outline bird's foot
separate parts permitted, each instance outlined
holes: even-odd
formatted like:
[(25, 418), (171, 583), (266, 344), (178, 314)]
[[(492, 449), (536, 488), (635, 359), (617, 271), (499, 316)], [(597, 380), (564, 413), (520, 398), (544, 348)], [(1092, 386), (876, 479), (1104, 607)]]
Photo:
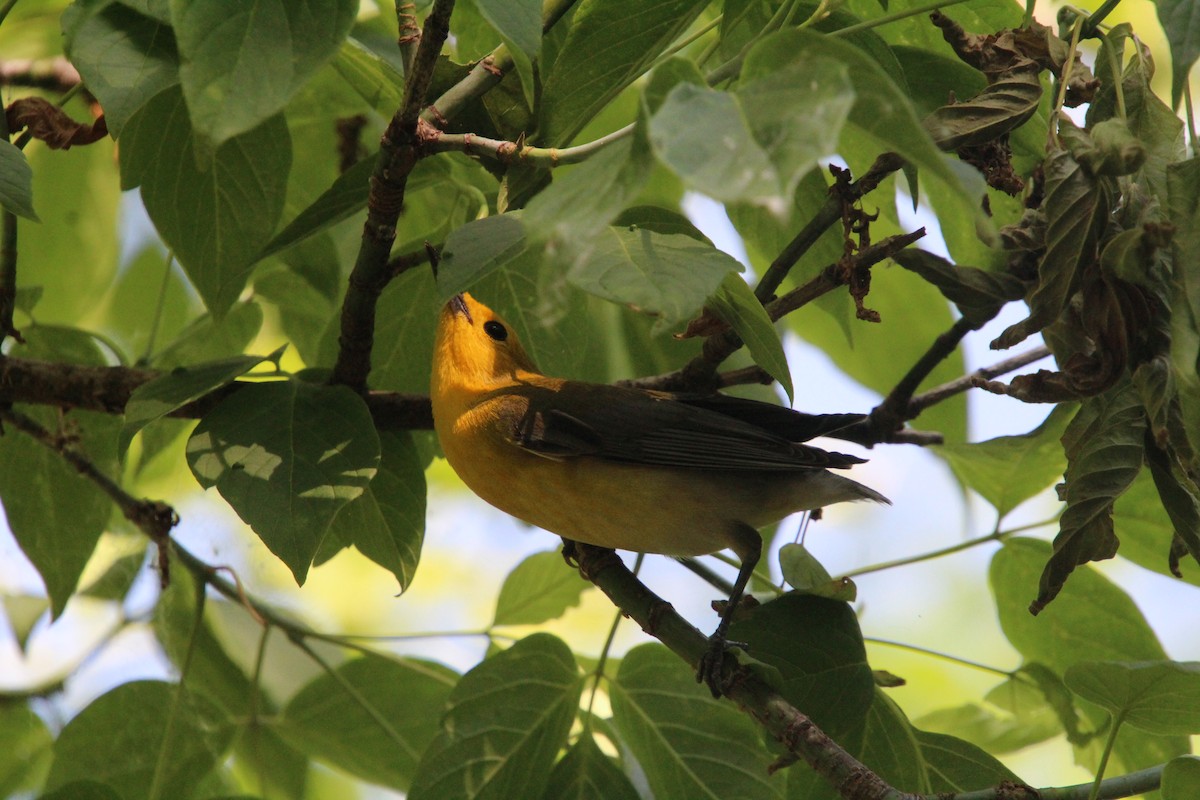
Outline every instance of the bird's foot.
[(732, 641), (728, 640), (723, 630), (719, 629), (708, 639), (708, 650), (701, 656), (696, 675), (696, 681), (706, 683), (714, 698), (718, 698), (724, 694), (729, 687), (729, 678), (725, 673), (726, 654), (733, 648), (746, 650), (748, 646), (746, 642)]
[(580, 567), (578, 543), (576, 541), (562, 537), (563, 546), (561, 552), (562, 556), (569, 567), (576, 569)]

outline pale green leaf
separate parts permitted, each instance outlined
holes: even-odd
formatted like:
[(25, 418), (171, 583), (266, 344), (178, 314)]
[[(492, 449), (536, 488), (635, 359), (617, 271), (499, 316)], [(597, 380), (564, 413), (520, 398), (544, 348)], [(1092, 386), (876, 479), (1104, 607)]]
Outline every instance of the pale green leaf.
[(390, 117), (403, 103), (404, 77), (392, 64), (355, 38), (349, 36), (339, 47), (332, 64), (334, 68), (350, 86), (375, 110), (386, 117)]
[(581, 578), (577, 570), (569, 569), (558, 550), (532, 554), (518, 564), (506, 578), (498, 597), (493, 625), (539, 624), (558, 618), (570, 608), (578, 605), (582, 592), (591, 585)]
[(44, 779), (52, 754), (53, 737), (40, 717), (25, 703), (11, 701), (0, 705), (0, 796), (11, 797), (34, 790)]
[(1087, 661), (1073, 664), (1063, 675), (1067, 686), (1078, 695), (1107, 709), (1117, 721), (1151, 733), (1188, 735), (1200, 732), (1200, 662), (1149, 661), (1133, 662), (1113, 662)]
[(187, 446), (188, 463), (197, 479), (205, 488), (215, 487), (264, 542), (291, 569), (298, 583), (303, 583), (314, 555), (333, 519), (345, 504), (361, 495), (377, 471), (381, 449), (370, 414), (360, 396), (344, 387), (319, 386), (291, 380), (251, 384), (242, 387), (205, 416), (192, 434)]
[(586, 735), (579, 738), (553, 768), (542, 800), (639, 800), (639, 795), (630, 780), (610, 757), (603, 753), (592, 736)]
[(1161, 788), (1162, 800), (1189, 800), (1200, 795), (1200, 757), (1192, 755), (1178, 756), (1166, 764), (1163, 770)]
[(852, 602), (856, 599), (857, 591), (855, 584), (847, 578), (834, 579), (824, 567), (802, 544), (789, 543), (780, 548), (779, 555), (780, 568), (785, 581), (799, 593), (848, 602)]
[(934, 792), (962, 792), (987, 789), (1005, 783), (1022, 784), (1021, 780), (998, 760), (975, 745), (954, 736), (917, 730), (915, 734), (930, 782), (930, 790)]

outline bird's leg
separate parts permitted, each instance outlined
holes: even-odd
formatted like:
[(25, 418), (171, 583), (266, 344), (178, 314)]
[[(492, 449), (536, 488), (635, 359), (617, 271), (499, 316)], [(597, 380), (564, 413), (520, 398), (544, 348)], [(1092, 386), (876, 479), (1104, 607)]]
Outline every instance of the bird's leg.
[(574, 540), (562, 537), (563, 544), (561, 552), (563, 559), (569, 567), (576, 569), (580, 567), (578, 543)]
[(761, 554), (762, 540), (757, 531), (748, 525), (740, 525), (736, 531), (736, 540), (732, 547), (741, 558), (741, 565), (718, 626), (709, 639), (709, 647), (698, 664), (697, 681), (704, 681), (715, 698), (720, 697), (724, 689), (723, 668), (726, 652), (730, 646), (743, 646), (738, 643), (728, 641), (727, 634), (747, 585)]

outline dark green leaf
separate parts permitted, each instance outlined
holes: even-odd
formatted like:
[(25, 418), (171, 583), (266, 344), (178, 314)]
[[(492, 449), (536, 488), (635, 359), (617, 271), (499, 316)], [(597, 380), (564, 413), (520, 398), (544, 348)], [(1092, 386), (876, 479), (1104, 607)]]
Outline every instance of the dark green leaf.
[(789, 367), (780, 337), (761, 303), (742, 277), (735, 273), (731, 272), (726, 275), (717, 291), (708, 299), (708, 305), (743, 341), (755, 362), (779, 382), (790, 400), (794, 402), (794, 391)]
[(1195, 560), (1200, 561), (1200, 500), (1195, 483), (1169, 454), (1151, 443), (1146, 449), (1147, 461), (1160, 498), (1174, 529), (1174, 535), (1181, 541)]
[(271, 356), (236, 356), (218, 361), (187, 367), (178, 367), (138, 387), (130, 396), (125, 409), (125, 420), (118, 443), (118, 453), (123, 456), (135, 435), (148, 424), (234, 380), (267, 359), (276, 360), (282, 353), (282, 349)]
[(867, 663), (862, 637), (853, 609), (846, 603), (815, 596), (790, 593), (758, 607), (747, 619), (732, 624), (730, 639), (748, 642), (753, 658), (777, 669), (781, 677), (780, 693), (793, 705), (810, 717), (823, 730), (838, 739), (861, 725), (873, 701), (875, 687), (872, 673)]
[(303, 583), (316, 550), (338, 511), (351, 500), (361, 495), (375, 474), (380, 458), (380, 445), (370, 414), (359, 395), (343, 387), (319, 386), (294, 380), (248, 384), (208, 413), (195, 430), (187, 445), (187, 459), (194, 475), (204, 488), (217, 487), (223, 497), (292, 571), (298, 583)]
[(56, 790), (45, 793), (39, 796), (39, 800), (125, 800), (117, 792), (107, 785), (92, 780), (80, 780), (71, 782)]
[(33, 208), (32, 199), (32, 171), (23, 152), (6, 140), (0, 142), (0, 206), (12, 213), (35, 222), (40, 221)]
[(681, 234), (711, 244), (710, 240), (684, 215), (674, 210), (648, 205), (641, 205), (629, 208), (622, 212), (611, 224), (615, 227), (625, 227), (644, 228), (660, 234)]
[(655, 797), (722, 798), (735, 796), (749, 800), (783, 797), (781, 775), (768, 776), (769, 755), (759, 743), (759, 735), (750, 719), (727, 703), (713, 699), (706, 688), (697, 684), (690, 668), (659, 644), (643, 644), (626, 653), (610, 692), (615, 726), (642, 769)]
[(266, 258), (320, 232), (362, 210), (366, 207), (369, 187), (369, 179), (376, 165), (376, 157), (366, 157), (338, 176), (333, 184), (267, 243), (255, 257), (256, 261)]
[(66, 725), (55, 744), (55, 758), (45, 788), (55, 790), (80, 779), (100, 780), (125, 798), (147, 797), (158, 771), (158, 787), (164, 797), (185, 797), (218, 764), (232, 738), (233, 726), (214, 706), (186, 690), (177, 698), (180, 686), (156, 681), (136, 681), (120, 685), (94, 701)]
[(154, 367), (167, 370), (177, 367), (213, 361), (241, 354), (258, 333), (263, 323), (263, 311), (257, 303), (252, 301), (237, 304), (218, 322), (207, 313), (194, 320), (166, 347), (153, 360)]
[(424, 466), (408, 431), (380, 431), (381, 457), (377, 473), (361, 496), (351, 501), (338, 512), (329, 529), (328, 536), (346, 545), (353, 544), (362, 554), (395, 575), (402, 591), (411, 584), (419, 561), (423, 541), (426, 503)]
[(1040, 259), (1038, 282), (1029, 298), (1030, 314), (1026, 319), (1007, 328), (991, 343), (992, 349), (1003, 349), (1011, 347), (1055, 321), (1063, 310), (1077, 286), (1079, 268), (1095, 255), (1098, 239), (1107, 221), (1111, 203), (1109, 185), (1094, 178), (1065, 150), (1055, 150), (1047, 158), (1043, 166), (1046, 184), (1044, 207), (1047, 211), (1046, 251)]
[(979, 443), (945, 445), (937, 450), (947, 460), (961, 481), (979, 493), (996, 508), (998, 516), (1002, 518), (1024, 501), (1034, 496), (1061, 477), (1067, 465), (1060, 442), (1061, 436), (1078, 408), (1073, 404), (1063, 404), (1056, 407), (1038, 427), (1026, 434), (999, 437)]
[(322, 64), (332, 59), (353, 23), (358, 10), (357, 0), (311, 0), (302, 4), (281, 3), (276, 0), (251, 0), (231, 6), (221, 0), (170, 0), (171, 17), (182, 59), (180, 76), (190, 115), (197, 132), (212, 148), (256, 128), (283, 109), (292, 96)]
[(1189, 755), (1177, 757), (1166, 764), (1163, 770), (1161, 788), (1162, 800), (1188, 800), (1200, 794), (1200, 757)]
[(1178, 107), (1191, 67), (1200, 55), (1200, 9), (1191, 0), (1155, 0), (1157, 14), (1170, 46), (1172, 67), (1172, 107)]
[(420, 757), (437, 733), (438, 723), (458, 676), (440, 664), (416, 659), (393, 659), (370, 655), (348, 661), (337, 668), (336, 675), (323, 674), (300, 690), (284, 709), (278, 729), (281, 735), (305, 753), (328, 762), (364, 780), (406, 791), (412, 782)]
[(257, 127), (224, 142), (201, 167), (198, 161), (197, 140), (178, 87), (159, 93), (129, 120), (122, 141), (122, 179), (126, 189), (140, 184), (143, 202), (160, 235), (171, 248), (214, 315), (220, 318), (239, 297), (260, 250), (269, 239), (283, 209), (291, 152), (286, 122), (281, 115), (271, 117)]
[(584, 735), (579, 738), (553, 768), (542, 800), (639, 800), (639, 794), (630, 781), (613, 760), (602, 752), (591, 735)]
[(857, 589), (854, 583), (847, 578), (834, 579), (817, 559), (801, 544), (789, 543), (780, 548), (779, 555), (780, 568), (785, 581), (800, 593), (853, 603), (857, 596)]
[(716, 291), (728, 273), (742, 271), (742, 266), (735, 259), (711, 246), (681, 234), (662, 235), (643, 229), (612, 228), (597, 240), (586, 260), (572, 265), (568, 273), (568, 280), (585, 291), (659, 316), (659, 324), (664, 328), (692, 317)]
[(1042, 98), (1042, 87), (1039, 67), (1031, 61), (1025, 66), (1007, 70), (994, 82), (970, 98), (942, 106), (922, 120), (938, 147), (944, 150), (955, 150), (962, 147), (987, 144), (1014, 131), (1026, 122), (1037, 112)]
[(583, 0), (573, 14), (567, 38), (547, 74), (541, 100), (540, 140), (543, 146), (560, 147), (569, 143), (580, 130), (623, 89), (630, 84), (684, 31), (707, 4), (707, 0), (666, 0), (649, 4), (636, 0)]
[(571, 650), (560, 640), (548, 634), (536, 634), (487, 659), (463, 676), (452, 692), (439, 731), (421, 759), (408, 797), (412, 800), (458, 800), (462, 798), (511, 798), (540, 796), (548, 780), (550, 769), (559, 750), (566, 744), (566, 736), (577, 713), (582, 681)]
[[(1120, 497), (1114, 507), (1114, 524), (1120, 535), (1122, 544), (1120, 555), (1147, 569), (1168, 576), (1172, 574), (1169, 565), (1167, 545), (1175, 534), (1175, 527), (1169, 516), (1164, 513), (1163, 504), (1150, 472), (1146, 470), (1134, 481), (1129, 490)], [(1182, 580), (1200, 587), (1200, 568), (1186, 564), (1182, 569)]]
[(582, 592), (591, 585), (582, 579), (577, 570), (568, 568), (559, 552), (555, 550), (531, 555), (518, 564), (506, 578), (498, 597), (493, 625), (539, 624), (558, 618), (570, 608), (578, 605)]
[[(1175, 228), (1171, 246), (1175, 264), (1200, 264), (1200, 156), (1167, 166), (1166, 177), (1168, 196), (1167, 210), (1169, 219)], [(1200, 319), (1200, 269), (1177, 269), (1176, 277), (1183, 285), (1184, 293), (1194, 319)]]
[(1021, 299), (1024, 293), (1024, 286), (1014, 275), (1001, 272), (990, 272), (972, 267), (958, 266), (937, 255), (921, 249), (908, 248), (895, 254), (892, 259), (899, 265), (916, 273), (939, 289), (946, 298), (955, 304), (961, 314), (978, 328), (991, 319), (1009, 302)]
[(326, 326), (332, 324), (336, 317), (340, 323), (339, 311), (332, 299), (324, 294), (297, 270), (285, 268), (257, 272), (254, 279), (255, 297), (275, 305), (283, 332), (305, 364), (316, 366), (321, 364), (321, 339)]
[[(427, 354), (432, 354), (438, 314), (444, 302), (439, 296), (432, 271), (423, 269), (410, 270), (391, 282), (381, 295), (377, 308), (377, 320), (374, 339), (376, 343), (372, 356), (371, 381), (373, 388), (427, 394), (430, 383), (430, 360)], [(326, 363), (332, 363), (333, 357), (331, 353)]]
[(119, 138), (126, 121), (155, 95), (179, 81), (179, 60), (173, 29), (165, 22), (139, 12), (127, 4), (101, 0), (87, 0), (70, 6), (63, 19), (64, 41), (66, 53), (104, 109), (106, 123), (113, 137)]
[(1062, 437), (1068, 460), (1066, 475), (1066, 505), (1054, 543), (1054, 552), (1047, 564), (1039, 585), (1038, 596), (1029, 609), (1036, 614), (1055, 597), (1074, 568), (1089, 561), (1112, 558), (1119, 544), (1114, 532), (1112, 519), (1113, 503), (1130, 485), (1142, 467), (1146, 419), (1136, 391), (1127, 382), (1103, 395), (1086, 400)]
[(1151, 733), (1189, 735), (1200, 731), (1200, 662), (1185, 663), (1168, 661), (1117, 662), (1086, 661), (1077, 663), (1067, 670), (1064, 677), (1069, 688), (1080, 696), (1107, 709), (1117, 721)]

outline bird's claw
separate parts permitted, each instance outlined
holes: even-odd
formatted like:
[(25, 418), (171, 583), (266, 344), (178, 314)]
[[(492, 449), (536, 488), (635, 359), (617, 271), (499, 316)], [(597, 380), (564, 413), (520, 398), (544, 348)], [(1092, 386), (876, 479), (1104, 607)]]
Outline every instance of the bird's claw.
[(727, 653), (734, 648), (745, 650), (749, 647), (745, 642), (728, 640), (723, 634), (715, 633), (708, 640), (709, 646), (706, 652), (701, 656), (696, 675), (696, 681), (706, 683), (714, 698), (719, 698), (728, 688), (729, 682), (725, 674), (724, 667)]

